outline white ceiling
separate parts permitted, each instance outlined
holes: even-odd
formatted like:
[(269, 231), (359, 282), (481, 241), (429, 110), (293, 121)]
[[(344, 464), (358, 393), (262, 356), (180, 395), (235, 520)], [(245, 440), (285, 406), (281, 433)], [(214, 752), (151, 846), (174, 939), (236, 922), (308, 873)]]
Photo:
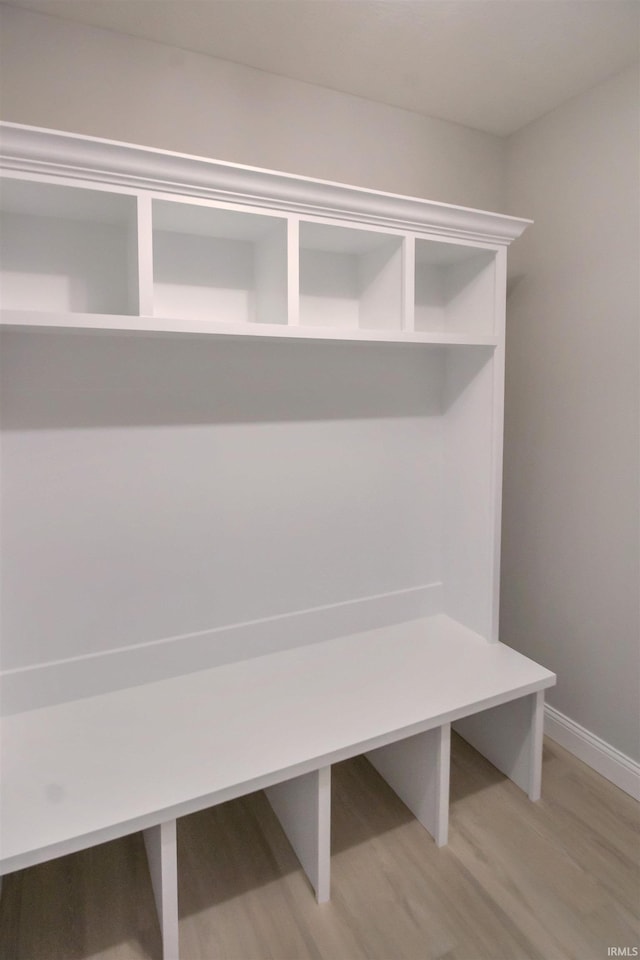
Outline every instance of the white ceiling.
[(13, 0), (13, 5), (165, 43), (502, 135), (508, 134), (639, 59), (640, 3), (636, 0)]

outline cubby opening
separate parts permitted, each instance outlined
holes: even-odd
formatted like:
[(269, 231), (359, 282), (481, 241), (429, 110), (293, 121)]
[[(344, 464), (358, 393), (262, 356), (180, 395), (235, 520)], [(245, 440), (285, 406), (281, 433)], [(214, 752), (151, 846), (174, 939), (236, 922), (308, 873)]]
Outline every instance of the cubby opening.
[(415, 245), (415, 330), (421, 332), (444, 332), (478, 334), (494, 334), (495, 284), (495, 251), (460, 245), (444, 243), (418, 238)]
[(156, 316), (230, 324), (256, 323), (287, 324), (287, 219), (195, 204), (155, 200), (153, 206), (154, 312)]
[(0, 296), (3, 309), (54, 313), (138, 314), (137, 241), (136, 199), (132, 196), (54, 184), (5, 179), (0, 196)]
[(402, 329), (402, 237), (377, 232), (303, 221), (300, 225), (300, 321), (302, 325), (348, 329), (367, 329), (398, 330)]

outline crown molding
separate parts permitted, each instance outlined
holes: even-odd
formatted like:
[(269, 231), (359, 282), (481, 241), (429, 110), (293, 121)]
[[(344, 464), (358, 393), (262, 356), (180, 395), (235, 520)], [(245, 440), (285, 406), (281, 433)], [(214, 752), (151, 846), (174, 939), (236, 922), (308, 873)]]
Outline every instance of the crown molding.
[(303, 215), (325, 216), (405, 230), (414, 230), (468, 241), (507, 245), (519, 236), (531, 221), (483, 211), (280, 172), (98, 138), (5, 122), (0, 124), (0, 168), (32, 174), (71, 178), (77, 181), (97, 182), (135, 189), (146, 189), (271, 208)]

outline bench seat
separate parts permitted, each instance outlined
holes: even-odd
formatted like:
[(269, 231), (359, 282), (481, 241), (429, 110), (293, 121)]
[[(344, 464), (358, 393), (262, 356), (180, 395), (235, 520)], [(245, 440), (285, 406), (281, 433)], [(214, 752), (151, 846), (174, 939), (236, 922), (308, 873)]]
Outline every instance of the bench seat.
[[(412, 792), (425, 790), (427, 785), (412, 786), (417, 755), (388, 756), (389, 744), (414, 743), (421, 766), (435, 764), (428, 777), (437, 779), (438, 809), (426, 815), (441, 825), (434, 829), (425, 821), (440, 843), (446, 839), (446, 811), (448, 788), (448, 740), (441, 737), (451, 723), (486, 710), (476, 740), (491, 737), (505, 758), (502, 767), (522, 765), (522, 750), (527, 749), (525, 780), (516, 772), (513, 778), (533, 796), (541, 746), (542, 691), (556, 681), (553, 674), (501, 643), (491, 644), (443, 614), (303, 646), (157, 682), (12, 715), (2, 720), (2, 775), (0, 814), (0, 875), (141, 829), (149, 831), (189, 813), (262, 788), (274, 788), (270, 798), (299, 855), (309, 832), (305, 814), (296, 809), (324, 790), (324, 819), (328, 818), (328, 774), (331, 763), (365, 752), (410, 806)], [(529, 703), (524, 721), (499, 715), (502, 704)], [(323, 880), (310, 875), (320, 899), (328, 897), (328, 848)], [(284, 795), (274, 786), (287, 781), (297, 785), (295, 792)], [(307, 779), (326, 769), (324, 781)], [(328, 821), (321, 841), (328, 847)], [(474, 730), (461, 731), (473, 743)], [(432, 741), (420, 740), (431, 730)], [(500, 766), (501, 756), (489, 757)]]

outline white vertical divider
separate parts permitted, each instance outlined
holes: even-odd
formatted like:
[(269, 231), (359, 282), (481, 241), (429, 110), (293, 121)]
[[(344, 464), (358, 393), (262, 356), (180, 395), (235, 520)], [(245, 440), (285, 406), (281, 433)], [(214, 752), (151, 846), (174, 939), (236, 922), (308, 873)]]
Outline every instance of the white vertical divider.
[(149, 194), (139, 194), (137, 200), (137, 230), (136, 234), (137, 248), (137, 256), (131, 259), (135, 264), (137, 275), (139, 314), (143, 316), (154, 316), (153, 269), (153, 236), (152, 213), (152, 200)]
[(143, 835), (156, 906), (161, 930), (163, 950), (163, 960), (178, 960), (179, 954), (178, 902), (177, 891), (177, 857), (176, 820), (171, 820), (143, 831)]
[(493, 519), (491, 557), (493, 581), (491, 587), (491, 623), (488, 639), (494, 642), (499, 640), (501, 538), (503, 469), (503, 441), (505, 370), (506, 285), (507, 281), (507, 252), (504, 248), (496, 251), (494, 273), (494, 326), (493, 333), (497, 335), (498, 341), (493, 357), (492, 462), (491, 493), (491, 515)]
[(415, 238), (411, 236), (405, 236), (403, 241), (402, 272), (402, 331), (415, 331)]
[(449, 783), (450, 773), (450, 723), (441, 726), (371, 751), (366, 754), (368, 760), (431, 835), (438, 846), (446, 845), (448, 837)]
[(330, 827), (331, 805), (331, 768), (328, 766), (267, 788), (265, 793), (315, 892), (318, 903), (327, 902), (330, 896)]
[(288, 220), (287, 235), (287, 307), (288, 325), (293, 326), (300, 326), (300, 284), (299, 221), (297, 217), (289, 216)]
[(543, 747), (544, 731), (544, 691), (540, 691), (530, 696), (530, 711), (531, 715), (529, 737), (529, 766), (527, 779), (526, 790), (529, 799), (534, 802), (539, 800), (541, 796)]
[(530, 800), (537, 801), (541, 794), (541, 781), (543, 737), (544, 692), (540, 691), (459, 720), (454, 725), (454, 729), (497, 768), (526, 792)]

